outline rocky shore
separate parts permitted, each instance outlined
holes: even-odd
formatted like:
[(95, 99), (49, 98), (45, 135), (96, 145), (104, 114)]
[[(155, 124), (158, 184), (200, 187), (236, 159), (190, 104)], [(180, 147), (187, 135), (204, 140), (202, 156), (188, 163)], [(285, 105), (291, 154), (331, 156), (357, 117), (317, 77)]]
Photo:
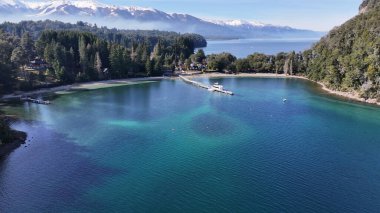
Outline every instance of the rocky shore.
[(15, 130), (10, 130), (10, 132), (8, 133), (10, 137), (3, 141), (4, 140), (0, 140), (0, 158), (7, 155), (17, 148), (24, 144), (27, 138), (27, 134), (24, 132), (19, 131)]

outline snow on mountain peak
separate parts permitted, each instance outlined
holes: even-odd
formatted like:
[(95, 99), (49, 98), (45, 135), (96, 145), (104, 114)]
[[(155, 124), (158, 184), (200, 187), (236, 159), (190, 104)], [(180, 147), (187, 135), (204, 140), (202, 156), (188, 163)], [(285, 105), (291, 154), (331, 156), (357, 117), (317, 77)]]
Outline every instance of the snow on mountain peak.
[(70, 4), (79, 8), (90, 8), (94, 10), (99, 9), (97, 8), (102, 8), (109, 7), (108, 5), (98, 2), (94, 0), (74, 0), (76, 1), (71, 0), (69, 4)]
[[(90, 9), (95, 11), (95, 10), (103, 8), (114, 9), (122, 9), (130, 11), (155, 11), (155, 10), (151, 8), (147, 8), (130, 6), (118, 6), (106, 4), (100, 2), (95, 0), (53, 0), (55, 1), (49, 0), (41, 0), (38, 2), (31, 2), (21, 1), (30, 8), (33, 9), (48, 7), (52, 7), (69, 6), (74, 6), (81, 9)], [(14, 2), (19, 0), (0, 0), (5, 1)], [(12, 3), (12, 5), (16, 5), (20, 3), (18, 3)]]
[(78, 8), (89, 8), (95, 10), (98, 8), (108, 7), (107, 6), (107, 5), (94, 0), (60, 0), (48, 1), (44, 0), (46, 1), (34, 2), (24, 2), (25, 4), (31, 8), (53, 7), (56, 7), (64, 5), (69, 5), (74, 6)]
[(24, 5), (23, 2), (22, 2), (18, 0), (1, 0), (0, 2), (0, 6), (17, 6), (19, 7)]
[(124, 9), (125, 9), (129, 11), (148, 11), (154, 12), (158, 11), (152, 8), (148, 8), (135, 6), (123, 6), (119, 8)]
[(243, 26), (248, 26), (261, 27), (266, 26), (265, 24), (255, 21), (236, 20), (235, 20), (207, 20), (215, 24), (226, 26), (232, 26), (236, 27)]

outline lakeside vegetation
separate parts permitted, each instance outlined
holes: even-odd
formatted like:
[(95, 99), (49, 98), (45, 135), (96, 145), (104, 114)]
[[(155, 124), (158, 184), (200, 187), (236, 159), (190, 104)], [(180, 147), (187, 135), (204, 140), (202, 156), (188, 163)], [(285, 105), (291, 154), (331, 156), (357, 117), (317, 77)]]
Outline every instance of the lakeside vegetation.
[[(180, 34), (168, 32), (150, 31), (131, 31), (102, 28), (83, 23), (71, 24), (50, 21), (38, 22), (27, 21), (18, 24), (6, 23), (0, 25), (0, 76), (0, 94), (17, 90), (27, 90), (50, 85), (67, 84), (77, 82), (81, 82), (132, 77), (160, 76), (166, 71), (173, 71), (177, 64), (183, 64), (197, 48), (207, 44), (202, 36), (194, 34)], [(63, 29), (65, 30), (42, 30), (48, 28)]]
[[(26, 133), (25, 133), (11, 129), (10, 126), (10, 119), (4, 116), (0, 115), (0, 148), (4, 147), (6, 145), (11, 143), (16, 142), (20, 144), (24, 142), (26, 139)], [(2, 154), (1, 149), (0, 151), (0, 157)]]

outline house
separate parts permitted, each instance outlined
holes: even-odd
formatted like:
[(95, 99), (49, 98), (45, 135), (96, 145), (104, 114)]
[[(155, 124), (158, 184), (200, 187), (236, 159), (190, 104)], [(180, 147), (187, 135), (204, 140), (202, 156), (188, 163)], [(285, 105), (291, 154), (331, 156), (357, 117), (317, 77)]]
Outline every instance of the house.
[(38, 57), (35, 58), (35, 59), (29, 62), (28, 68), (32, 69), (39, 70), (47, 69), (49, 66), (47, 62), (45, 60)]

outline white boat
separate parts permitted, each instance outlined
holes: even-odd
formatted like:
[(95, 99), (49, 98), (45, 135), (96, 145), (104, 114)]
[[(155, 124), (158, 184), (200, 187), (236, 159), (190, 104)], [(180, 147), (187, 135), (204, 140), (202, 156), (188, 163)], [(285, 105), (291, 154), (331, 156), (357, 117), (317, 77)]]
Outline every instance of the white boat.
[(223, 93), (231, 95), (233, 95), (233, 92), (226, 90), (224, 90), (224, 87), (218, 83), (214, 83), (208, 90), (210, 91), (214, 91)]
[(216, 83), (213, 84), (212, 87), (213, 88), (216, 90), (223, 90), (223, 86), (216, 82)]

